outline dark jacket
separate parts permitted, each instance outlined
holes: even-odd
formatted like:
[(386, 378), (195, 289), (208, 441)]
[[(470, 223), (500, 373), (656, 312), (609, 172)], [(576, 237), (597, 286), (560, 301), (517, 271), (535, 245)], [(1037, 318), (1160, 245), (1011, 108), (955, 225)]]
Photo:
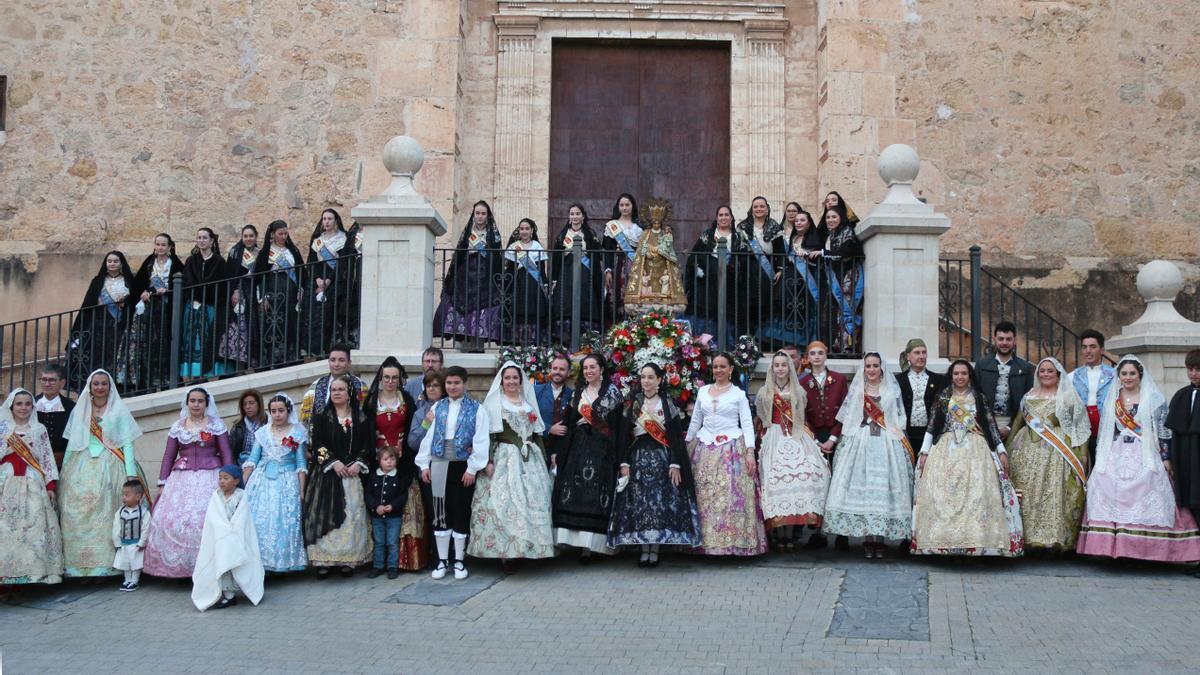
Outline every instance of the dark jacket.
[(845, 375), (826, 369), (827, 380), (823, 389), (818, 388), (811, 372), (803, 375), (798, 382), (807, 395), (805, 419), (810, 428), (815, 432), (828, 431), (831, 435), (840, 436), (842, 432), (842, 423), (835, 418), (848, 392), (848, 382)]
[(554, 423), (564, 421), (573, 396), (573, 389), (565, 383), (560, 393), (559, 408), (559, 420), (554, 420), (554, 399), (552, 383), (546, 382), (535, 384), (535, 394), (540, 414), (546, 428), (543, 439), (548, 454), (555, 454), (561, 444), (566, 440), (567, 436), (555, 436), (549, 433), (549, 429)]
[[(1009, 381), (1009, 400), (1007, 410), (1009, 416), (1015, 416), (1020, 409), (1020, 402), (1024, 395), (1033, 388), (1035, 381), (1035, 372), (1033, 366), (1027, 361), (1014, 354), (1012, 359), (1009, 363), (1010, 368)], [(994, 354), (981, 359), (975, 366), (976, 376), (979, 380), (981, 392), (988, 402), (990, 412), (995, 413), (995, 394), (999, 376), (999, 364)]]
[[(373, 470), (362, 476), (365, 502), (371, 518), (402, 518), (406, 494), (405, 489), (411, 482), (411, 477), (401, 486), (402, 473), (397, 469), (393, 475), (380, 475), (377, 470)], [(376, 513), (376, 508), (382, 505), (392, 507), (392, 511), (381, 515)]]
[[(927, 415), (931, 415), (939, 392), (950, 383), (948, 379), (944, 374), (939, 374), (927, 369), (928, 382), (924, 392), (923, 398)], [(900, 372), (895, 375), (900, 389), (904, 412), (911, 428), (911, 414), (914, 398), (907, 372)]]
[[(71, 400), (63, 391), (59, 397), (64, 409), (62, 412), (45, 413), (40, 411), (36, 413), (38, 422), (42, 424), (47, 430), (53, 452), (60, 458), (66, 449), (67, 441), (63, 436), (66, 424), (75, 405), (75, 401)], [(40, 400), (44, 397), (39, 394), (36, 400)]]

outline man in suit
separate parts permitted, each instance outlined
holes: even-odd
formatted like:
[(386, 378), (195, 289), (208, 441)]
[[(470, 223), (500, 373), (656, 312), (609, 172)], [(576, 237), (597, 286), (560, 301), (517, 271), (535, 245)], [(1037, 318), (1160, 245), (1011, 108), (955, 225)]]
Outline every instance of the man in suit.
[(444, 354), (442, 350), (434, 346), (430, 346), (423, 352), (421, 366), (422, 376), (408, 379), (404, 386), (405, 391), (411, 395), (414, 401), (417, 401), (424, 392), (424, 374), (439, 370), (443, 367), (444, 361)]
[(908, 341), (904, 352), (900, 357), (901, 372), (895, 374), (900, 389), (903, 407), (907, 421), (906, 435), (913, 450), (914, 454), (920, 452), (924, 439), (929, 418), (929, 411), (932, 410), (938, 394), (948, 383), (947, 377), (927, 370), (928, 352), (926, 343), (921, 338), (915, 338)]
[[(827, 347), (822, 341), (813, 341), (807, 348), (810, 370), (800, 378), (799, 383), (806, 395), (805, 421), (812, 431), (824, 454), (828, 457), (832, 468), (835, 447), (841, 432), (841, 425), (836, 416), (848, 392), (848, 382), (844, 375), (826, 369)], [(819, 532), (811, 537), (805, 547), (810, 549), (821, 548), (827, 546), (827, 539)], [(848, 548), (848, 538), (838, 535), (835, 545), (841, 550)]]
[(996, 324), (993, 333), (994, 354), (982, 358), (975, 367), (984, 397), (991, 406), (1002, 438), (1006, 438), (1010, 430), (1013, 416), (1019, 414), (1021, 398), (1033, 387), (1035, 380), (1034, 368), (1030, 363), (1015, 355), (1016, 327), (1011, 321), (1002, 321)]
[(1086, 329), (1080, 335), (1084, 364), (1071, 372), (1072, 383), (1077, 393), (1086, 406), (1091, 427), (1091, 436), (1088, 443), (1089, 453), (1089, 468), (1095, 466), (1095, 455), (1096, 439), (1100, 416), (1100, 408), (1115, 377), (1115, 368), (1103, 363), (1105, 337), (1094, 329)]
[(556, 356), (551, 362), (548, 382), (535, 384), (535, 395), (541, 416), (546, 428), (545, 442), (548, 462), (550, 456), (556, 455), (567, 434), (567, 428), (563, 421), (574, 391), (566, 383), (570, 369), (570, 360), (565, 356)]
[(41, 392), (35, 400), (35, 407), (38, 420), (47, 430), (57, 465), (61, 471), (67, 442), (63, 435), (69, 416), (75, 405), (74, 401), (61, 393), (66, 383), (66, 368), (57, 364), (49, 364), (42, 369), (39, 378)]

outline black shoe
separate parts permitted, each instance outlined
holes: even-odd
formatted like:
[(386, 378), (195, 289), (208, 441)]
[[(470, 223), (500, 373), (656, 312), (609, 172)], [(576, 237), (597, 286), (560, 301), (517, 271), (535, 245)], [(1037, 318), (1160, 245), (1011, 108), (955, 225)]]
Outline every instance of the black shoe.
[(843, 535), (838, 535), (835, 540), (835, 546), (836, 550), (841, 551), (848, 551), (849, 546), (848, 537)]
[(217, 609), (222, 609), (230, 607), (238, 604), (237, 596), (230, 598), (223, 598), (212, 608)]
[(389, 568), (386, 573), (387, 579), (394, 580), (399, 577), (400, 573), (398, 568)]
[(660, 558), (656, 557), (648, 561), (648, 567), (653, 568), (659, 567), (660, 562)]
[(592, 556), (590, 551), (584, 551), (579, 558), (579, 564), (583, 566), (591, 565), (592, 560)]
[(374, 579), (384, 574), (384, 570), (381, 568), (372, 568), (367, 574), (367, 579)]
[(329, 577), (331, 573), (330, 568), (326, 567), (320, 567), (317, 571), (317, 575), (319, 579), (325, 579)]
[(644, 558), (638, 560), (637, 566), (640, 568), (645, 568), (650, 566), (650, 562), (648, 558)]
[(812, 535), (803, 547), (806, 550), (812, 550), (823, 549), (828, 546), (828, 539), (822, 534), (818, 533)]
[(342, 577), (348, 578), (353, 576), (354, 572), (353, 568), (349, 566), (342, 566), (340, 569), (340, 573)]

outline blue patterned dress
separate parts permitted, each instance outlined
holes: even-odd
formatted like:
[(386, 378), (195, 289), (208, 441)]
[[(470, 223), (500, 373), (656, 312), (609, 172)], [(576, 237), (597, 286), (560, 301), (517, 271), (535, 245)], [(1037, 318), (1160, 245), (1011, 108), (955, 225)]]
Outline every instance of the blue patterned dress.
[[(299, 473), (307, 472), (305, 454), (307, 439), (303, 426), (295, 423), (285, 435), (277, 436), (269, 423), (255, 431), (253, 449), (243, 468), (252, 468), (253, 472), (247, 483), (246, 491), (258, 538), (263, 566), (266, 571), (283, 572), (304, 570), (308, 563), (302, 529), (302, 509)], [(294, 443), (283, 444), (289, 437)]]

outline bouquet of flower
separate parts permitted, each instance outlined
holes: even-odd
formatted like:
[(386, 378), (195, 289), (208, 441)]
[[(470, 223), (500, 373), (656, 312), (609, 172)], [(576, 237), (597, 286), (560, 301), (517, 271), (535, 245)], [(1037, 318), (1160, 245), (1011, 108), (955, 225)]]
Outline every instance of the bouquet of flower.
[(556, 346), (519, 345), (515, 346), (504, 346), (499, 350), (498, 367), (509, 360), (519, 365), (529, 378), (535, 382), (542, 383), (548, 381), (548, 372), (553, 359), (559, 356), (567, 356), (567, 350)]
[(710, 376), (710, 361), (711, 351), (706, 343), (694, 340), (684, 323), (678, 322), (666, 313), (652, 311), (613, 326), (609, 332), (604, 351), (613, 368), (612, 381), (626, 396), (633, 390), (639, 368), (649, 363), (655, 363), (664, 370), (665, 376), (662, 390), (685, 406), (694, 399), (699, 388)]
[(763, 355), (754, 337), (749, 335), (742, 335), (737, 338), (731, 351), (736, 372), (740, 377), (748, 379), (753, 373), (758, 361)]

